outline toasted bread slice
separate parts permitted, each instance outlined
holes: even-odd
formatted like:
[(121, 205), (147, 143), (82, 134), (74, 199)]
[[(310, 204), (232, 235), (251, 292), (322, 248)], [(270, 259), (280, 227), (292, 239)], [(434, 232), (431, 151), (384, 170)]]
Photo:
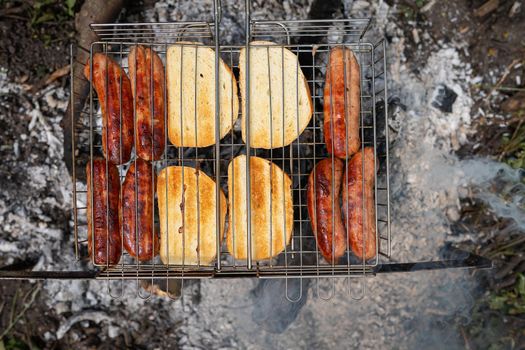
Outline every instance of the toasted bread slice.
[[(172, 144), (178, 147), (205, 147), (215, 144), (215, 98), (216, 94), (215, 79), (215, 51), (198, 43), (182, 42), (168, 47), (166, 65), (167, 71), (168, 119), (168, 136)], [(219, 66), (220, 92), (220, 138), (224, 137), (228, 132), (237, 118), (239, 105), (236, 80), (231, 70), (221, 58)]]
[[(164, 264), (187, 265), (209, 265), (213, 263), (217, 254), (216, 243), (216, 182), (201, 171), (191, 167), (169, 166), (159, 173), (157, 184), (157, 192), (159, 208), (160, 232), (160, 257)], [(225, 195), (220, 191), (220, 238), (222, 242), (227, 207)]]
[[(251, 213), (251, 248), (253, 260), (261, 260), (268, 259), (277, 255), (289, 244), (293, 229), (292, 181), (286, 173), (276, 165), (265, 159), (251, 156), (250, 161)], [(247, 158), (244, 154), (231, 160), (228, 169), (229, 206), (229, 222), (227, 236), (227, 249), (235, 259), (247, 259), (247, 201), (246, 174)]]
[[(267, 41), (255, 41), (250, 44), (250, 143), (251, 147), (268, 149), (282, 147), (290, 144), (304, 131), (311, 119), (313, 111), (313, 107), (308, 84), (300, 67), (297, 56), (289, 50), (283, 47)], [(246, 117), (245, 113), (246, 95), (245, 49), (241, 49), (239, 61), (240, 74), (239, 79), (242, 102), (242, 138), (246, 143)]]

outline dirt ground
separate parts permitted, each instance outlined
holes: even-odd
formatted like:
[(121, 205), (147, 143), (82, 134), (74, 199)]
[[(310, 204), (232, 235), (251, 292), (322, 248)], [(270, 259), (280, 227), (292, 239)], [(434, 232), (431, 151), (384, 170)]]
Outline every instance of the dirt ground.
[[(525, 77), (525, 67), (512, 68), (525, 58), (525, 12), (523, 8), (513, 15), (513, 6), (520, 1), (500, 1), (496, 9), (485, 15), (480, 15), (480, 8), (486, 1), (481, 0), (414, 1), (407, 0), (387, 0), (388, 4), (397, 8), (398, 12), (393, 18), (403, 30), (406, 37), (405, 56), (417, 72), (418, 66), (425, 62), (436, 45), (453, 41), (463, 41), (467, 43), (462, 53), (464, 61), (470, 63), (479, 81), (472, 88), (476, 103), (484, 107), (485, 113), (509, 116), (497, 122), (483, 118), (476, 119), (478, 133), (472, 136), (471, 144), (459, 150), (459, 154), (466, 157), (473, 154), (496, 155), (500, 153), (502, 135), (513, 131), (516, 126), (512, 113), (502, 113), (502, 103), (516, 98), (519, 94), (516, 76)], [(50, 74), (68, 63), (69, 44), (74, 38), (73, 12), (80, 8), (81, 2), (77, 1), (70, 11), (62, 2), (37, 0), (27, 1), (0, 2), (0, 66), (7, 69), (7, 75), (11, 80), (28, 85), (28, 90), (42, 87), (42, 81)], [(153, 345), (147, 335), (154, 335), (156, 330), (146, 328), (139, 332), (134, 331), (103, 342), (98, 336), (101, 325), (91, 321), (78, 322), (60, 341), (46, 335), (55, 331), (64, 315), (58, 316), (54, 310), (49, 310), (44, 301), (47, 297), (37, 283), (3, 281), (0, 285), (0, 332), (15, 324), (4, 339), (5, 349), (52, 349), (149, 348)], [(37, 140), (29, 140), (26, 147), (22, 146), (17, 157), (12, 157), (12, 149), (4, 147), (0, 150), (0, 157), (7, 166), (0, 167), (0, 188), (9, 193), (28, 190), (23, 188), (25, 172), (18, 168), (18, 160), (33, 155), (35, 162), (43, 162), (45, 157), (44, 145), (39, 149)], [(16, 107), (28, 102), (17, 96), (1, 96), (0, 112), (11, 117), (0, 120), (0, 136), (2, 145), (11, 145), (14, 141), (13, 135), (23, 132), (30, 120), (16, 120)], [(505, 223), (497, 222), (489, 226), (486, 221), (473, 220), (471, 211), (464, 211), (461, 222), (473, 230), (481, 230), (485, 227), (504, 227)], [(69, 213), (50, 208), (47, 214), (55, 219), (57, 226), (67, 227)], [(36, 263), (38, 256), (28, 256), (17, 262), (25, 268)], [(52, 83), (68, 87), (67, 76)], [(499, 95), (493, 98), (486, 97), (496, 86)], [(140, 20), (140, 9), (136, 4), (130, 11), (135, 11)], [(24, 306), (34, 295), (34, 300), (25, 311)], [(487, 242), (472, 242), (473, 249)], [(162, 343), (161, 334), (158, 346), (166, 348), (168, 343)], [(429, 37), (421, 36), (425, 28), (430, 33)], [(511, 72), (501, 81), (507, 69)], [(14, 323), (17, 315), (21, 315), (20, 321)], [(0, 254), (0, 266), (4, 262)]]
[(7, 68), (9, 76), (16, 81), (34, 84), (45, 76), (68, 63), (69, 43), (74, 39), (74, 27), (72, 14), (68, 14), (67, 8), (61, 2), (39, 1), (2, 1), (0, 16), (0, 34), (2, 38), (0, 46), (0, 60), (2, 67)]

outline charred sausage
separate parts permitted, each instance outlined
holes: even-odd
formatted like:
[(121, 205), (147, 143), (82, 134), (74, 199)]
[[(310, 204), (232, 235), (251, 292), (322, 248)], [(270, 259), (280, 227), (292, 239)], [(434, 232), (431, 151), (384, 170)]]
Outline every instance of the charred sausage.
[(374, 197), (375, 167), (374, 148), (368, 147), (363, 150), (355, 154), (347, 164), (346, 172), (342, 180), (347, 182), (343, 186), (343, 208), (344, 222), (347, 227), (349, 244), (354, 254), (360, 259), (368, 260), (375, 257), (376, 253), (375, 201)]
[(326, 73), (326, 79), (324, 89), (324, 136), (326, 145), (328, 152), (339, 158), (344, 159), (350, 157), (359, 150), (360, 146), (359, 128), (360, 104), (360, 74), (359, 65), (354, 54), (350, 49), (343, 47), (335, 47), (330, 51), (329, 60)]
[(307, 190), (307, 202), (310, 219), (318, 247), (325, 259), (330, 263), (336, 263), (339, 258), (344, 254), (346, 247), (345, 233), (341, 215), (340, 196), (341, 184), (344, 164), (340, 159), (334, 158), (327, 158), (318, 163), (310, 175)]
[(165, 73), (163, 64), (160, 58), (154, 50), (138, 45), (131, 48), (128, 60), (131, 85), (135, 102), (135, 118), (136, 148), (137, 156), (146, 160), (157, 160), (161, 157), (165, 147), (165, 99)]
[(88, 233), (88, 251), (95, 265), (114, 265), (119, 262), (121, 255), (121, 241), (118, 210), (119, 206), (120, 186), (120, 181), (118, 171), (116, 166), (102, 158), (94, 158), (91, 165), (89, 162), (86, 167), (87, 181), (87, 211)]
[[(95, 53), (93, 56), (93, 62), (92, 83), (98, 97), (102, 111), (102, 150), (105, 157), (111, 162), (116, 165), (128, 162), (130, 158), (134, 141), (133, 118), (133, 99), (130, 80), (118, 63), (102, 53)], [(84, 73), (86, 79), (90, 80), (90, 64), (89, 59), (85, 66)]]
[(139, 158), (134, 162), (132, 162), (124, 181), (122, 190), (121, 207), (121, 223), (123, 234), (123, 239), (124, 247), (129, 254), (141, 261), (151, 260), (159, 252), (159, 245), (158, 234), (154, 229), (153, 214), (154, 216), (154, 200), (155, 188), (154, 190), (155, 178), (151, 163)]

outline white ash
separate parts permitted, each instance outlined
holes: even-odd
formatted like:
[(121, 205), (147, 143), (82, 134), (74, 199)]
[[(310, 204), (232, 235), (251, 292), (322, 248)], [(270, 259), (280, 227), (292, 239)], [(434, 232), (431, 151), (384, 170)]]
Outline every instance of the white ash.
[[(156, 2), (153, 8), (146, 10), (144, 14), (147, 21), (159, 21), (163, 22), (172, 21), (204, 21), (213, 22), (213, 2), (208, 0), (190, 1), (183, 1), (168, 0)], [(306, 18), (312, 2), (312, 0), (306, 0), (292, 1), (288, 0), (278, 1), (251, 1), (251, 10), (253, 19), (278, 19), (282, 18), (282, 14), (286, 14), (288, 19), (299, 19)], [(243, 1), (231, 0), (222, 0), (222, 14), (220, 39), (222, 45), (240, 45), (244, 39), (244, 13), (245, 9)]]
[(63, 88), (51, 86), (33, 95), (28, 92), (25, 86), (11, 82), (7, 78), (6, 71), (2, 68), (0, 72), (0, 96), (2, 96), (2, 106), (16, 115), (15, 121), (12, 115), (0, 115), (0, 120), (10, 126), (19, 126), (16, 132), (11, 131), (3, 143), (7, 151), (11, 141), (13, 153), (5, 152), (1, 166), (7, 175), (3, 181), (7, 181), (0, 196), (0, 245), (2, 262), (11, 263), (16, 259), (24, 259), (30, 256), (40, 256), (42, 251), (45, 246), (49, 252), (48, 261), (53, 260), (53, 254), (58, 254), (64, 233), (56, 213), (63, 213), (64, 217), (71, 204), (70, 191), (70, 178), (62, 161), (63, 148), (62, 143), (62, 130), (59, 124), (66, 107), (67, 93)]

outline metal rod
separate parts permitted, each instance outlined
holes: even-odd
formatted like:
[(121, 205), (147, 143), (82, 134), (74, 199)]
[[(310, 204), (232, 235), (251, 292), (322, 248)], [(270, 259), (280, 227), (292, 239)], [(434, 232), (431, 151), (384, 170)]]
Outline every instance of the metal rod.
[(216, 187), (215, 191), (216, 203), (216, 252), (217, 258), (216, 265), (219, 272), (221, 269), (221, 258), (220, 254), (221, 242), (221, 220), (220, 209), (221, 205), (220, 200), (221, 191), (220, 178), (220, 101), (220, 91), (221, 93), (220, 84), (220, 59), (219, 26), (221, 19), (222, 13), (220, 0), (213, 0), (214, 10), (215, 35), (214, 39), (215, 45), (215, 161)]
[[(491, 260), (481, 256), (458, 249), (452, 249), (451, 256), (446, 259), (434, 261), (405, 262), (395, 263), (380, 264), (373, 268), (366, 271), (367, 276), (385, 273), (412, 272), (447, 269), (454, 268), (472, 268), (481, 269), (492, 268), (493, 265)], [(122, 273), (120, 270), (114, 271), (109, 270), (105, 271), (32, 271), (6, 270), (5, 267), (0, 269), (0, 279), (39, 279), (43, 280), (54, 279), (98, 279), (111, 278), (116, 274), (120, 277)], [(169, 271), (167, 278), (183, 278), (187, 279), (206, 278), (213, 276), (215, 278), (231, 278), (248, 277), (271, 278), (282, 278), (283, 271), (278, 269), (253, 271), (245, 270), (239, 271), (222, 269), (224, 270), (213, 275), (213, 271), (186, 271), (185, 276), (181, 276), (180, 271), (173, 270)], [(323, 269), (319, 273), (314, 269), (305, 270), (289, 269), (288, 273), (297, 278), (309, 278), (321, 275), (332, 275), (332, 267)], [(347, 274), (346, 265), (342, 269), (338, 269), (335, 277), (346, 278)], [(131, 271), (131, 274), (127, 273), (123, 275), (123, 279), (135, 279), (137, 275), (137, 271)], [(155, 275), (167, 276), (158, 270), (154, 271)], [(362, 270), (358, 269), (353, 273), (362, 274)], [(149, 277), (149, 270), (145, 276)], [(139, 273), (139, 277), (144, 276)]]
[(74, 84), (74, 66), (73, 43), (70, 46), (70, 79), (71, 83), (70, 88), (71, 121), (71, 143), (72, 165), (71, 169), (72, 173), (73, 204), (74, 237), (74, 243), (75, 259), (79, 262), (80, 256), (79, 257), (78, 234), (78, 222), (77, 199), (76, 169), (76, 161), (75, 126), (75, 107)]
[(245, 0), (245, 31), (246, 35), (245, 50), (245, 97), (245, 118), (246, 140), (246, 178), (247, 222), (247, 269), (252, 270), (252, 253), (251, 249), (252, 245), (251, 218), (251, 179), (250, 162), (250, 130), (251, 128), (250, 115), (250, 42), (251, 38), (250, 33), (250, 25), (251, 20), (250, 13), (250, 0)]
[(390, 185), (389, 162), (389, 136), (388, 113), (388, 103), (387, 96), (388, 98), (387, 75), (386, 50), (386, 42), (383, 38), (383, 58), (384, 80), (383, 84), (384, 88), (384, 107), (385, 129), (385, 151), (386, 155), (385, 159), (386, 165), (386, 177), (387, 199), (387, 238), (387, 254), (389, 258), (391, 255), (391, 233), (390, 192)]

